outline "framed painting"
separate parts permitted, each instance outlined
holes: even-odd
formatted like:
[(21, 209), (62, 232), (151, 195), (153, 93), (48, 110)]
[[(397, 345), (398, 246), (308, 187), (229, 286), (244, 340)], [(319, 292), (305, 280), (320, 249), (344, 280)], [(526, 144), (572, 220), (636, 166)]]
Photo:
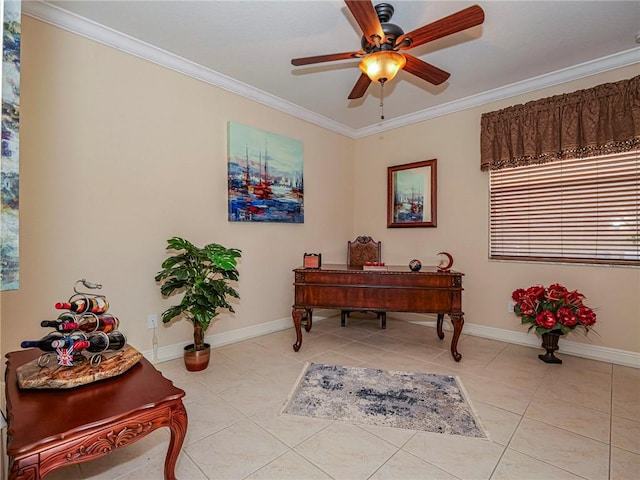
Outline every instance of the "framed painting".
[(233, 222), (269, 222), (304, 223), (303, 145), (301, 141), (239, 124), (234, 122), (228, 122), (228, 221)]
[(2, 102), (1, 142), (0, 157), (0, 199), (1, 203), (0, 222), (0, 290), (15, 290), (19, 288), (19, 128), (20, 106), (20, 56), (21, 34), (21, 1), (12, 0), (0, 2), (3, 17), (1, 42), (2, 48), (2, 82), (0, 90)]
[(413, 163), (388, 167), (387, 228), (401, 227), (436, 227), (437, 201), (437, 159), (432, 159)]

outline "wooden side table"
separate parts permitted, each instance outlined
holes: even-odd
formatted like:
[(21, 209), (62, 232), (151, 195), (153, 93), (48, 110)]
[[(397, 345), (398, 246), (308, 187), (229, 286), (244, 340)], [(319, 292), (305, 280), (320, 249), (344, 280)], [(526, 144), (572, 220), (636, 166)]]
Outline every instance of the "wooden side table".
[(160, 427), (169, 427), (171, 436), (164, 465), (164, 480), (175, 480), (175, 467), (187, 430), (187, 415), (182, 400), (186, 392), (176, 387), (144, 358), (122, 375), (109, 379), (71, 389), (55, 390), (19, 389), (15, 370), (20, 366), (38, 357), (42, 353), (35, 349), (7, 353), (7, 366), (5, 374), (8, 421), (7, 440), (7, 453), (9, 457), (9, 480), (25, 479), (36, 480), (57, 468), (94, 459), (105, 455), (115, 449), (126, 446), (140, 439)]

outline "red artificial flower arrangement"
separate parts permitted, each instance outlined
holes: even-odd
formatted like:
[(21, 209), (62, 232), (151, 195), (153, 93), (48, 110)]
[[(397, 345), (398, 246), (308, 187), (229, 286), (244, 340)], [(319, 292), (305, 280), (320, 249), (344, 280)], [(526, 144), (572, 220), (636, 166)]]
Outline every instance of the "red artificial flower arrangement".
[(535, 327), (538, 334), (551, 332), (565, 334), (577, 327), (583, 327), (586, 333), (596, 322), (596, 314), (592, 309), (583, 304), (584, 296), (576, 290), (571, 292), (561, 284), (553, 284), (546, 288), (540, 285), (535, 285), (525, 289), (517, 289), (512, 294), (512, 298), (515, 303), (514, 312), (521, 317), (522, 323), (531, 323), (529, 330)]

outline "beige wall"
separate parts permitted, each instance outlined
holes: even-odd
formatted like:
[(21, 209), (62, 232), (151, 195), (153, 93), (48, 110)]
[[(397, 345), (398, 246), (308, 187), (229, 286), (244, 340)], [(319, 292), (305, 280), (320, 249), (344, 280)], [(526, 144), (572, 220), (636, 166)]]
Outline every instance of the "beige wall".
[[(456, 269), (465, 273), (463, 301), (466, 322), (513, 331), (526, 332), (516, 316), (507, 312), (507, 304), (514, 289), (535, 284), (563, 283), (572, 289), (577, 289), (587, 296), (587, 305), (597, 309), (598, 321), (595, 329), (597, 333), (586, 338), (576, 333), (571, 333), (571, 340), (640, 353), (640, 268), (577, 266), (488, 261), (488, 173), (480, 171), (479, 146), (481, 114), (508, 106), (561, 93), (565, 93), (638, 75), (636, 65), (551, 88), (456, 113), (358, 140), (356, 149), (355, 226), (356, 233), (371, 235), (383, 242), (383, 257), (386, 262), (405, 264), (416, 257), (426, 264), (437, 264), (437, 252), (448, 251), (454, 255)], [(409, 163), (434, 158), (438, 160), (438, 228), (386, 228), (386, 197), (380, 193), (386, 191), (387, 166)]]
[[(442, 249), (455, 255), (455, 268), (465, 272), (464, 308), (467, 323), (516, 331), (526, 330), (506, 310), (512, 289), (535, 283), (562, 282), (587, 294), (588, 304), (599, 309), (598, 336), (588, 336), (587, 343), (640, 353), (640, 269), (488, 262), (487, 258), (487, 174), (479, 171), (479, 126), (481, 113), (528, 100), (633, 76), (631, 67), (357, 140), (347, 138), (193, 79), (24, 16), (23, 25), (21, 157), (21, 289), (0, 294), (1, 351), (17, 350), (22, 339), (42, 337), (39, 320), (55, 317), (54, 302), (69, 297), (74, 282), (82, 277), (102, 283), (130, 343), (142, 350), (151, 350), (151, 333), (146, 327), (147, 314), (164, 310), (171, 302), (162, 299), (153, 278), (165, 256), (165, 240), (176, 234), (200, 244), (215, 242), (243, 249), (238, 290), (242, 297), (233, 316), (223, 315), (208, 333), (213, 335), (289, 317), (293, 294), (291, 269), (300, 264), (304, 251), (322, 252), (324, 262), (344, 261), (346, 241), (359, 233), (382, 240), (384, 261), (404, 264), (414, 257), (433, 265)], [(306, 222), (302, 225), (229, 223), (226, 219), (226, 121), (232, 120), (304, 141)], [(386, 229), (386, 166), (438, 158), (438, 227), (434, 229)], [(188, 342), (192, 330), (188, 322), (158, 329), (159, 347)]]
[[(2, 293), (2, 352), (18, 349), (21, 340), (40, 338), (44, 333), (38, 322), (57, 316), (53, 303), (69, 298), (75, 281), (82, 278), (101, 283), (130, 343), (141, 350), (151, 350), (151, 334), (147, 327), (147, 314), (164, 310), (171, 302), (162, 299), (153, 278), (165, 257), (166, 238), (179, 234), (199, 244), (214, 242), (242, 249), (238, 290), (241, 296), (234, 316), (223, 315), (208, 332), (213, 334), (289, 317), (293, 298), (291, 269), (301, 264), (303, 252), (322, 251), (326, 259), (343, 260), (345, 242), (353, 235), (353, 140), (180, 74), (25, 16), (23, 22), (21, 139), (20, 290)], [(305, 224), (244, 224), (227, 222), (226, 169), (226, 127), (229, 120), (298, 139), (304, 142)], [(185, 321), (157, 331), (159, 347), (189, 341), (192, 329)]]

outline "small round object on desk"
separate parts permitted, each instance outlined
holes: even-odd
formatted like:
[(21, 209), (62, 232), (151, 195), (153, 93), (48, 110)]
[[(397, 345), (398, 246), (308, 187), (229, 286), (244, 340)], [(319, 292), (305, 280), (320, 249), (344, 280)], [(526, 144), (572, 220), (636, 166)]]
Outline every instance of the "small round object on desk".
[(422, 266), (422, 264), (419, 260), (415, 259), (414, 259), (409, 262), (409, 267), (411, 270), (412, 271), (416, 272), (420, 270)]

